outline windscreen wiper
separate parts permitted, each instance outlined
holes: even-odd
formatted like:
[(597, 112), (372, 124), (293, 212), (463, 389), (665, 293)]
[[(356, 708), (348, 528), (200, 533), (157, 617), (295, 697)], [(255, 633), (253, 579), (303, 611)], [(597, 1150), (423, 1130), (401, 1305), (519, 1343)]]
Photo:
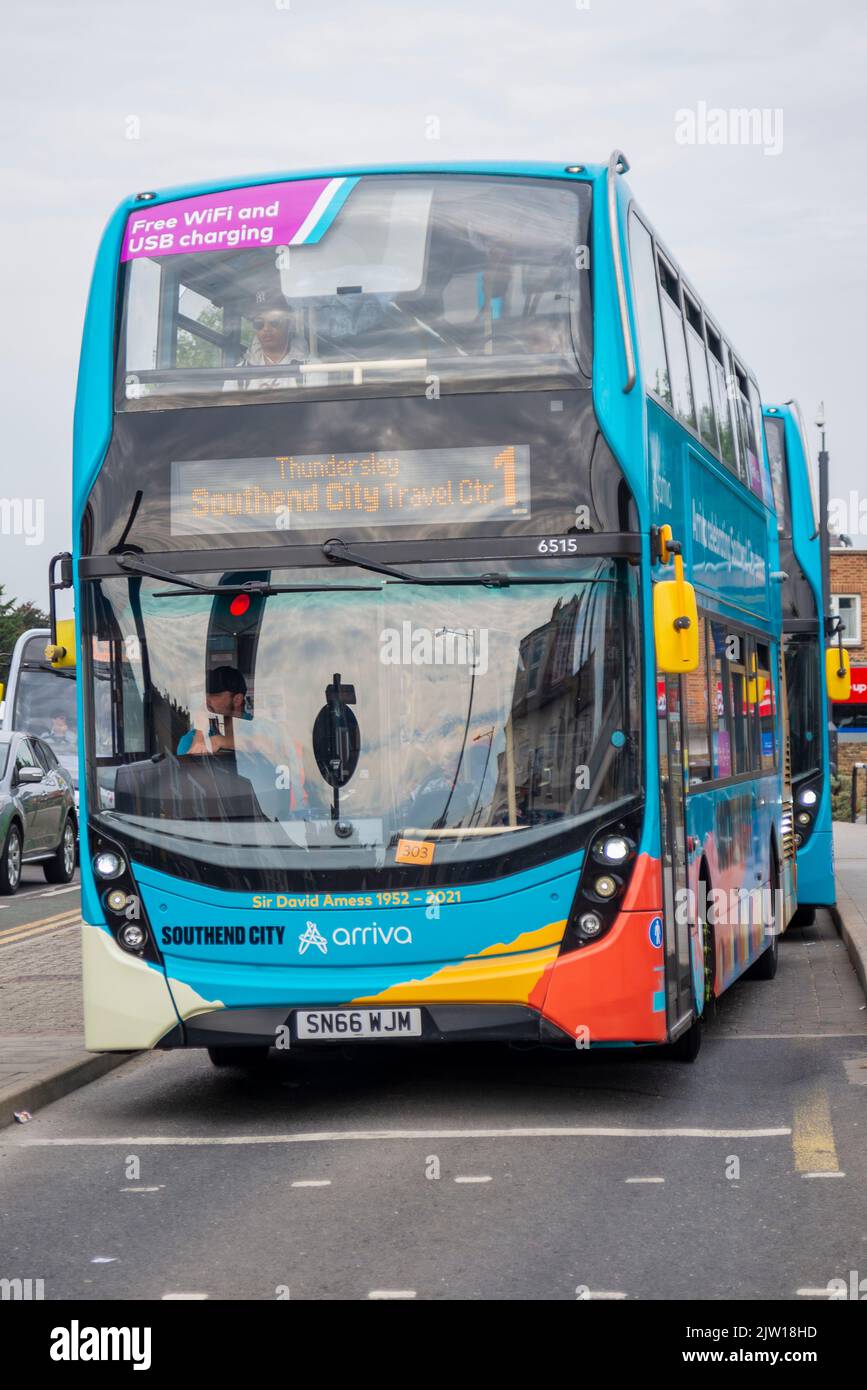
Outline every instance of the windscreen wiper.
[(181, 585), (184, 587), (155, 592), (153, 598), (180, 596), (190, 592), (206, 595), (235, 594), (242, 593), (263, 596), (294, 592), (303, 593), (325, 591), (353, 591), (366, 586), (350, 585), (276, 585), (264, 580), (249, 580), (226, 584), (204, 585), (195, 580), (152, 564), (137, 554), (124, 551), (114, 557), (119, 565), (128, 572)]
[[(508, 587), (512, 581), (508, 574), (501, 572), (491, 572), (479, 575), (438, 577), (416, 575), (369, 558), (351, 549), (340, 539), (331, 539), (323, 544), (321, 550), (331, 563), (351, 565), (413, 584), (437, 586), (480, 583), (486, 587), (499, 588)], [(531, 579), (520, 582), (535, 582)]]
[(161, 596), (171, 593), (190, 591), (206, 594), (233, 593), (245, 592), (253, 594), (265, 594), (273, 592), (273, 588), (268, 581), (250, 580), (232, 584), (204, 585), (195, 580), (155, 565), (135, 553), (123, 552), (115, 556), (116, 561), (124, 570), (154, 579), (175, 583), (184, 587), (179, 591), (165, 591)]

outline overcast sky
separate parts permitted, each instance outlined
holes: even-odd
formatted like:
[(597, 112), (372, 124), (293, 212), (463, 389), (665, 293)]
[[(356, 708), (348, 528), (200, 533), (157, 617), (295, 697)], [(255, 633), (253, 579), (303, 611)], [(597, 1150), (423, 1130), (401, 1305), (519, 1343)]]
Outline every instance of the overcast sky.
[[(379, 0), (149, 0), (80, 0), (74, 5), (42, 2), (6, 10), (0, 114), (3, 330), (1, 496), (45, 498), (45, 543), (0, 535), (0, 580), (7, 594), (46, 603), (46, 557), (70, 545), (71, 423), (82, 318), (94, 255), (104, 222), (120, 199), (130, 192), (231, 175), (372, 162), (487, 158), (601, 162), (616, 145), (628, 153), (632, 190), (756, 374), (765, 400), (799, 397), (809, 422), (825, 399), (834, 496), (860, 488), (866, 460), (858, 420), (865, 297), (865, 80), (867, 40), (863, 0), (659, 0), (487, 0)], [(676, 111), (752, 107), (782, 112), (782, 148), (678, 143)], [(780, 145), (780, 118), (769, 115), (770, 147)], [(429, 140), (430, 116), (439, 120), (440, 139)]]

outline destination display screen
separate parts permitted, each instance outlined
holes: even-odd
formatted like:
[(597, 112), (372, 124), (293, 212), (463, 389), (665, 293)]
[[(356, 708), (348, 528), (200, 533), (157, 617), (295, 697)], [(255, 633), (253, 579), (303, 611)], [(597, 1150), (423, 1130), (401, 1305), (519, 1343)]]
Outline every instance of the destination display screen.
[(180, 536), (269, 531), (320, 531), (339, 523), (372, 526), (443, 524), (501, 521), (531, 515), (530, 446), (509, 444), (479, 447), (284, 455), (275, 457), (174, 461), (171, 467), (171, 533)]

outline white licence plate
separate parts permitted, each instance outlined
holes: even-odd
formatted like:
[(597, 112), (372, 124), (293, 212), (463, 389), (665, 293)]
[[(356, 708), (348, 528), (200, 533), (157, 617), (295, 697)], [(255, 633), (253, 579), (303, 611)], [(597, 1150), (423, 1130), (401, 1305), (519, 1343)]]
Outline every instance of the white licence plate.
[(295, 1016), (296, 1037), (300, 1040), (329, 1041), (343, 1041), (358, 1038), (420, 1037), (422, 1033), (421, 1009), (405, 1009), (376, 1009), (296, 1011)]

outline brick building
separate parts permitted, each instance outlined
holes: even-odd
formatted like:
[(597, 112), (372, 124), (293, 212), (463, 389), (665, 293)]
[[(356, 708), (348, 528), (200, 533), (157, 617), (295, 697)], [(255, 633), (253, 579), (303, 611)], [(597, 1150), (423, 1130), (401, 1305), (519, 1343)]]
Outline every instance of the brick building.
[(849, 703), (835, 703), (832, 708), (833, 721), (837, 728), (838, 770), (848, 783), (854, 761), (867, 763), (867, 624), (867, 547), (834, 547), (834, 536), (830, 553), (830, 585), (831, 611), (843, 618), (843, 644), (849, 652), (852, 670), (852, 691)]

